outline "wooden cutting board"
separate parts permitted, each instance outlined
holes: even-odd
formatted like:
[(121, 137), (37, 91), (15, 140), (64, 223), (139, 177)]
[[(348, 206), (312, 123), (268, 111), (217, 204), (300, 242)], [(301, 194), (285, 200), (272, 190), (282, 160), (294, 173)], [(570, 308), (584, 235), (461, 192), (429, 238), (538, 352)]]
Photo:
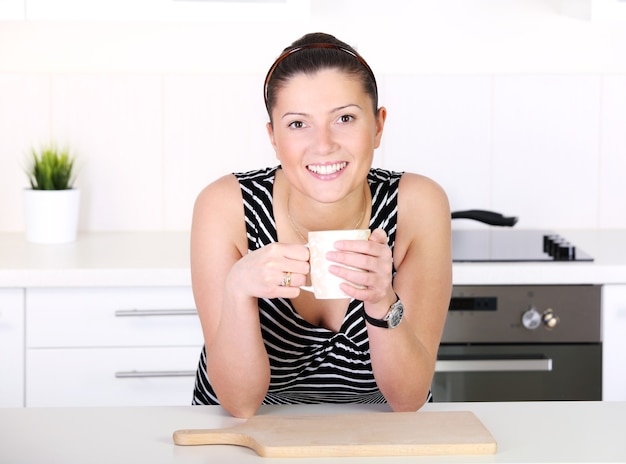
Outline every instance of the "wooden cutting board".
[(438, 412), (386, 412), (342, 414), (254, 416), (242, 424), (229, 428), (198, 430), (177, 430), (172, 437), (177, 445), (198, 445), (221, 444), (237, 445), (251, 448), (263, 457), (310, 457), (371, 456), (441, 455), (456, 454), (495, 454), (497, 447), (495, 439), (471, 411), (442, 411)]

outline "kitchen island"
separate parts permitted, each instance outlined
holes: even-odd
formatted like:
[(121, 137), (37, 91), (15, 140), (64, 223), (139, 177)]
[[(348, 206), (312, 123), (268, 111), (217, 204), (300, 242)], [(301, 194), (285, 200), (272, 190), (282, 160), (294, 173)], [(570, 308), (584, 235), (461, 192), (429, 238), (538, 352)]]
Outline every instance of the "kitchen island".
[[(407, 463), (626, 463), (626, 442), (623, 437), (626, 426), (626, 402), (519, 402), (515, 403), (445, 403), (425, 405), (421, 411), (472, 411), (494, 437), (498, 446), (496, 454), (362, 458), (305, 458), (301, 459), (261, 458), (248, 448), (225, 445), (193, 446), (177, 446), (171, 441), (174, 430), (193, 428), (218, 428), (240, 424), (244, 420), (232, 418), (219, 406), (85, 408), (14, 408), (0, 409), (0, 462), (10, 464), (54, 464), (195, 463), (272, 463), (301, 462), (309, 464), (366, 462)], [(263, 406), (258, 413), (266, 415), (287, 414), (313, 414), (381, 412), (389, 411), (385, 405), (307, 405), (297, 406)]]

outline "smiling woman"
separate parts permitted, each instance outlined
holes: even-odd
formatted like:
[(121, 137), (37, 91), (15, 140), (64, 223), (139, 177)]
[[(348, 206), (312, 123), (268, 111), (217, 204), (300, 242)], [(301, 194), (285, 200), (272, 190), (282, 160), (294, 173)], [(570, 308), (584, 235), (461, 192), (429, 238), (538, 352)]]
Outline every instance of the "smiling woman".
[[(193, 404), (220, 404), (234, 416), (250, 417), (261, 404), (309, 403), (387, 403), (396, 411), (415, 411), (429, 399), (435, 361), (451, 291), (450, 212), (446, 195), (435, 182), (421, 175), (372, 168), (373, 153), (380, 145), (387, 113), (379, 104), (375, 74), (354, 48), (325, 33), (307, 34), (285, 49), (269, 70), (263, 88), (269, 119), (266, 129), (280, 165), (224, 176), (206, 187), (198, 196), (194, 209), (191, 243), (192, 284), (205, 341), (197, 373)], [(363, 229), (370, 229), (369, 239), (337, 241), (326, 257), (332, 263), (327, 270), (342, 280), (340, 287), (346, 298), (321, 300), (299, 288), (309, 283), (310, 269), (307, 234), (312, 231)]]

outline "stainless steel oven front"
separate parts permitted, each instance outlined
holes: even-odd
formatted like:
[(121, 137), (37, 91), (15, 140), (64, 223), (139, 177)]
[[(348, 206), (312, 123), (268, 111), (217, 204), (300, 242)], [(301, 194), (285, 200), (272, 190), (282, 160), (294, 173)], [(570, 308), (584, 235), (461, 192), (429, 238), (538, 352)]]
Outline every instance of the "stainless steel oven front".
[(434, 401), (528, 401), (551, 400), (602, 400), (601, 287), (594, 285), (547, 285), (543, 286), (455, 286), (442, 338), (432, 387)]

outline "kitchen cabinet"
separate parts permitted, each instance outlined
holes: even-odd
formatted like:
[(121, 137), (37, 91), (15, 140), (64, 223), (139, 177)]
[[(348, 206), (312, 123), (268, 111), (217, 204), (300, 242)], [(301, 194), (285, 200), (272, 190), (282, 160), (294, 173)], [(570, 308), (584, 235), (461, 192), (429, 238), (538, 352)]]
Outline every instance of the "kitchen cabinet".
[(0, 289), (0, 407), (19, 407), (24, 406), (24, 294), (22, 289)]
[(269, 0), (253, 2), (243, 2), (239, 0), (214, 2), (175, 2), (164, 0), (132, 0), (116, 1), (94, 0), (83, 2), (72, 0), (4, 0), (0, 2), (0, 19), (25, 20), (62, 20), (161, 21), (222, 21), (235, 20), (240, 21), (285, 20), (304, 19), (309, 16), (310, 0)]
[(28, 363), (27, 374), (26, 405), (30, 407), (85, 406), (116, 406), (191, 405), (195, 370), (200, 350), (196, 347), (142, 348), (134, 348), (72, 348), (50, 349), (29, 349), (27, 356)]
[(133, 405), (185, 405), (191, 403), (195, 371), (203, 341), (202, 334), (190, 287), (101, 288), (30, 288), (26, 290), (26, 406), (110, 406)]
[(605, 285), (603, 289), (603, 319), (602, 323), (603, 339), (603, 401), (626, 401), (626, 285)]
[[(2, 405), (33, 406), (64, 405), (133, 405), (158, 404), (187, 405), (191, 400), (194, 380), (191, 374), (195, 371), (203, 340), (192, 294), (189, 267), (189, 232), (91, 232), (80, 234), (76, 242), (61, 246), (30, 245), (20, 233), (0, 233), (0, 399)], [(626, 230), (604, 231), (558, 231), (596, 258), (592, 263), (454, 263), (454, 285), (576, 285), (587, 284), (602, 285), (603, 400), (626, 402), (626, 250), (623, 246)]]

